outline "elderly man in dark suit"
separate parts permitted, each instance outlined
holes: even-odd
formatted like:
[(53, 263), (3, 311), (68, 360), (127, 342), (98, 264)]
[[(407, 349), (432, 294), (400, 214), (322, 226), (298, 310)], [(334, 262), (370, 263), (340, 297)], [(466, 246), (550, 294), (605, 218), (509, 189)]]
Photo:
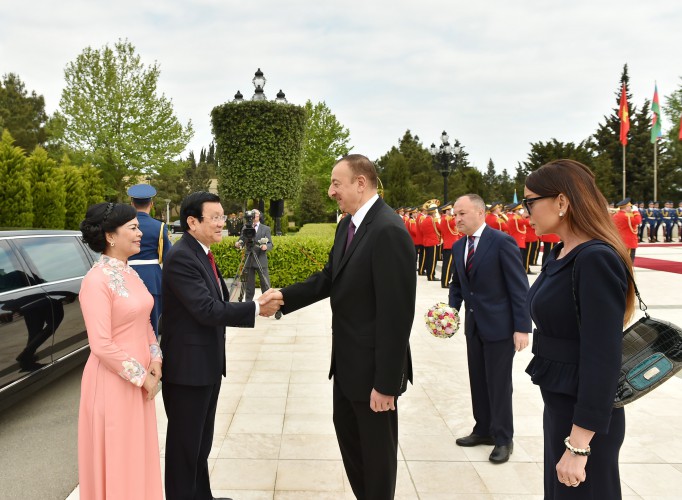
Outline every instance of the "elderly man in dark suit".
[(495, 445), (489, 459), (493, 463), (505, 463), (513, 451), (512, 368), (514, 353), (527, 347), (531, 322), (526, 302), (529, 285), (516, 241), (505, 233), (489, 228), (485, 222), (485, 203), (479, 195), (470, 194), (460, 197), (455, 203), (454, 212), (457, 228), (468, 237), (457, 241), (452, 248), (452, 257), (455, 270), (449, 294), (449, 305), (458, 310), (465, 301), (465, 331), (471, 395), (475, 425), (471, 434), (455, 441), (460, 446)]
[(163, 269), (163, 309), (161, 331), (161, 346), (164, 356), (164, 367), (162, 393), (168, 419), (165, 458), (165, 491), (167, 500), (212, 500), (207, 459), (211, 449), (218, 396), (221, 384), (221, 377), (226, 375), (225, 344), (225, 326), (253, 327), (257, 315), (273, 315), (282, 302), (260, 297), (258, 302), (229, 303), (227, 290), (210, 248), (211, 244), (221, 241), (223, 227), (226, 219), (218, 196), (207, 192), (197, 192), (189, 195), (182, 203), (180, 217), (184, 235), (168, 252)]
[[(247, 275), (245, 287), (245, 301), (253, 300), (255, 293), (255, 276), (258, 272), (262, 293), (266, 292), (270, 287), (267, 252), (272, 250), (273, 246), (270, 227), (264, 224), (260, 220), (260, 211), (254, 208), (253, 213), (253, 227), (255, 234), (252, 247), (247, 249), (244, 265)], [(243, 234), (235, 244), (236, 248), (243, 248), (245, 243)]]
[(394, 498), (396, 481), (398, 433), (397, 398), (405, 391), (408, 380), (412, 381), (412, 372), (409, 339), (415, 308), (416, 280), (414, 265), (416, 254), (412, 240), (399, 216), (377, 196), (377, 173), (372, 162), (362, 155), (352, 154), (340, 159), (333, 168), (328, 194), (337, 201), (340, 210), (349, 214), (339, 222), (333, 246), (325, 267), (305, 281), (277, 291), (271, 289), (266, 295), (272, 294), (286, 302), (282, 310), (285, 315), (329, 296), (332, 309), (332, 357), (329, 377), (334, 377), (333, 398), (334, 423), (344, 465), (355, 496), (360, 499), (382, 500)]

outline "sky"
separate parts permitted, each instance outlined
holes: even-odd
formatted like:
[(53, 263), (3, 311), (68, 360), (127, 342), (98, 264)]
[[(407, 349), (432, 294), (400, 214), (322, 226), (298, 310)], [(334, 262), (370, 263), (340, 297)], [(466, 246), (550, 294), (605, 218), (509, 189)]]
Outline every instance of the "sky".
[[(491, 158), (499, 172), (506, 168), (510, 174), (527, 158), (532, 142), (556, 140), (576, 143), (589, 137), (617, 105), (620, 76), (625, 63), (629, 66), (631, 102), (639, 108), (646, 99), (652, 99), (656, 82), (662, 106), (666, 95), (682, 87), (682, 9), (678, 0), (643, 2), (639, 0), (494, 0), (480, 1), (330, 0), (248, 1), (216, 0), (113, 1), (27, 0), (21, 3), (0, 0), (0, 74), (17, 73), (28, 89), (44, 96), (49, 115), (59, 108), (65, 69), (87, 46), (96, 49), (127, 39), (145, 64), (159, 63), (161, 74), (157, 90), (172, 100), (177, 118), (184, 124), (191, 120), (195, 133), (183, 157), (192, 149), (196, 155), (213, 141), (210, 120), (211, 108), (231, 100), (238, 89), (248, 98), (253, 94), (252, 76), (259, 67), (266, 77), (265, 94), (271, 100), (281, 88), (293, 105), (324, 101), (342, 125), (348, 128), (353, 151), (377, 160), (409, 130), (426, 146), (439, 143), (442, 130), (461, 143), (471, 163), (484, 172)], [(663, 116), (663, 133), (674, 125)]]

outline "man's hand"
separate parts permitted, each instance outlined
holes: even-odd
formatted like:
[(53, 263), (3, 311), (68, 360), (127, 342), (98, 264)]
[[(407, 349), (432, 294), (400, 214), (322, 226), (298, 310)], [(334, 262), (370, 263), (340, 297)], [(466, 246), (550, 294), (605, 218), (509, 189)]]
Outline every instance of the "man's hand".
[(391, 410), (395, 410), (395, 396), (380, 394), (376, 389), (372, 389), (370, 400), (370, 408), (375, 412), (381, 412)]
[(239, 240), (235, 242), (235, 248), (241, 249), (243, 246), (243, 242), (240, 240)]
[(277, 312), (284, 303), (283, 296), (281, 291), (270, 288), (259, 297), (258, 301), (260, 309), (260, 316), (271, 316)]
[(526, 348), (529, 344), (529, 337), (528, 333), (520, 332), (514, 332), (513, 336), (515, 351), (519, 352)]
[(268, 245), (265, 244), (261, 245), (260, 249), (263, 251), (266, 251), (267, 250), (267, 246)]

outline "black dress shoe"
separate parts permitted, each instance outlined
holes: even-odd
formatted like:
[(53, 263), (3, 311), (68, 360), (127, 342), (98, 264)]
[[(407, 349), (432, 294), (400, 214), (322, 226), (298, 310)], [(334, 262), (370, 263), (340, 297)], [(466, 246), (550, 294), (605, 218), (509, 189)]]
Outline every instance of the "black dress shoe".
[(508, 461), (513, 451), (513, 442), (508, 445), (496, 445), (493, 450), (489, 457), (489, 460), (494, 463), (500, 464)]
[(476, 435), (472, 433), (468, 436), (456, 439), (456, 445), (464, 447), (471, 447), (481, 445), (495, 445), (494, 440), (491, 436), (485, 437)]
[(213, 500), (232, 500), (231, 498), (223, 497), (214, 497)]

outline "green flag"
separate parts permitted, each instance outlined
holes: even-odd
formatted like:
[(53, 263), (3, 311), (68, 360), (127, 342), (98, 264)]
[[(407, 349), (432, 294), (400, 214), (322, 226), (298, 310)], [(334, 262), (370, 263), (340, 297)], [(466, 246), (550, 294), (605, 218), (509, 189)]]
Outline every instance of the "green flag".
[(657, 139), (662, 136), (662, 132), (660, 118), (660, 108), (658, 95), (657, 88), (657, 84), (655, 84), (655, 90), (651, 110), (652, 108), (652, 115), (651, 143), (656, 143)]

